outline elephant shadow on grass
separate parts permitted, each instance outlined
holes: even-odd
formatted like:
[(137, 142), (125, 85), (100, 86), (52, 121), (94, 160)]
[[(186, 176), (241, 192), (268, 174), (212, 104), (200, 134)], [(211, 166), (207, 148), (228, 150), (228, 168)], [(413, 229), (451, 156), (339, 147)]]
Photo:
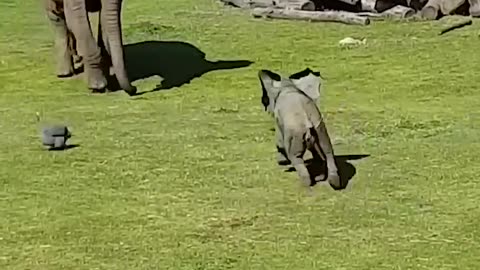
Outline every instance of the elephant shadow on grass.
[(210, 71), (232, 69), (246, 67), (254, 63), (246, 60), (228, 61), (210, 61), (205, 58), (206, 54), (196, 47), (186, 42), (174, 41), (145, 41), (137, 43), (124, 45), (126, 67), (129, 78), (132, 82), (140, 79), (144, 79), (156, 75), (164, 79), (153, 90), (141, 92), (136, 95), (139, 95), (156, 91), (169, 89), (180, 86), (191, 81), (192, 79), (197, 78)]
[[(337, 165), (338, 173), (342, 184), (340, 188), (331, 187), (337, 190), (341, 190), (345, 189), (350, 181), (356, 173), (356, 169), (354, 165), (347, 161), (354, 160), (358, 160), (371, 156), (367, 154), (361, 154), (359, 155), (339, 155), (335, 156), (335, 160)], [(322, 181), (316, 181), (315, 177), (322, 175), (326, 175), (326, 163), (322, 161), (316, 160), (311, 158), (304, 161), (311, 176), (311, 187)], [(285, 171), (290, 172), (295, 171), (295, 168), (290, 167)]]

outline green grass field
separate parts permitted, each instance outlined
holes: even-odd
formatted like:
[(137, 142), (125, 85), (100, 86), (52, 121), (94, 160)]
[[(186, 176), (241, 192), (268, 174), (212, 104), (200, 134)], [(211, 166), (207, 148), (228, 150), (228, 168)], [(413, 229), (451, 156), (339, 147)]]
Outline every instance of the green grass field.
[[(89, 93), (82, 77), (62, 80), (56, 78), (53, 54), (53, 35), (37, 1), (0, 0), (0, 7), (0, 188), (0, 269), (276, 269), (480, 269), (479, 151), (480, 99), (480, 29), (478, 20), (468, 27), (438, 37), (438, 31), (450, 22), (375, 22), (366, 27), (326, 23), (256, 20), (241, 11), (222, 7), (215, 0), (125, 1), (123, 12), (124, 41), (129, 44), (149, 40), (188, 42), (205, 53), (208, 60), (248, 60), (255, 63), (245, 68), (211, 71), (177, 88), (131, 97), (122, 92), (99, 95)], [(261, 92), (256, 74), (259, 69), (267, 68), (287, 75), (307, 67), (320, 70), (325, 79), (320, 102), (337, 155), (369, 154), (365, 159), (350, 161), (357, 171), (344, 191), (335, 191), (327, 185), (314, 186), (315, 196), (307, 196), (299, 190), (297, 174), (285, 172), (275, 161), (273, 122), (260, 103)], [(38, 110), (48, 122), (65, 122), (75, 135), (70, 142), (81, 146), (61, 153), (42, 150), (35, 114)], [(367, 45), (349, 50), (339, 48), (337, 42), (347, 36), (367, 37)], [(151, 90), (160, 80), (159, 76), (133, 82), (141, 92)], [(188, 59), (178, 59), (179, 70), (191, 68)], [(157, 64), (167, 70), (166, 61)]]

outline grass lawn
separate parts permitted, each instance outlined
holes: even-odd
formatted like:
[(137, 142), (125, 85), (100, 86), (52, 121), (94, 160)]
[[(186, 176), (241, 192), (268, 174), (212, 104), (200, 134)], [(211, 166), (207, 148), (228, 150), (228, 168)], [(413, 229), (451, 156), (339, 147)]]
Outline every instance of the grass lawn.
[[(468, 27), (438, 37), (438, 32), (449, 22), (375, 22), (368, 26), (350, 26), (338, 24), (256, 20), (241, 11), (222, 7), (214, 0), (124, 1), (123, 20), (125, 42), (131, 44), (149, 40), (186, 42), (193, 46), (183, 57), (162, 51), (153, 51), (159, 69), (170, 74), (202, 70), (196, 47), (210, 60), (246, 60), (254, 62), (251, 66), (235, 69), (213, 70), (178, 87), (134, 97), (118, 92), (101, 95), (90, 94), (82, 78), (56, 79), (53, 52), (53, 34), (38, 1), (0, 0), (0, 124), (2, 139), (0, 148), (0, 269), (324, 269), (480, 269), (479, 148), (480, 126), (480, 30), (479, 21)], [(364, 159), (349, 161), (357, 170), (345, 191), (335, 191), (327, 185), (315, 185), (315, 197), (299, 193), (297, 173), (288, 173), (276, 164), (272, 118), (262, 110), (257, 70), (267, 68), (287, 75), (307, 67), (321, 71), (325, 79), (320, 103), (337, 155), (369, 154)], [(70, 142), (80, 146), (63, 152), (42, 151), (35, 114), (38, 110), (48, 122), (65, 122), (75, 135)], [(365, 46), (349, 50), (339, 49), (337, 42), (347, 36), (368, 38)], [(133, 82), (141, 92), (154, 88), (162, 78), (153, 76)], [(141, 68), (146, 58), (135, 62)]]

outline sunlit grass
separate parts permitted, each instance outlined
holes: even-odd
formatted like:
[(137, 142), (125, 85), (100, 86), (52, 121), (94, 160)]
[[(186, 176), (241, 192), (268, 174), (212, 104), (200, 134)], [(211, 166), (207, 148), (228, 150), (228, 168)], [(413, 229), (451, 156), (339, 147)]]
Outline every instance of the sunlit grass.
[[(91, 96), (81, 78), (60, 80), (55, 77), (52, 53), (53, 36), (37, 2), (5, 0), (0, 3), (0, 122), (2, 138), (0, 146), (0, 269), (356, 269), (476, 269), (480, 267), (479, 220), (479, 147), (480, 65), (478, 20), (470, 27), (437, 36), (446, 22), (415, 22), (409, 23), (375, 22), (366, 27), (302, 22), (256, 20), (241, 11), (222, 7), (212, 0), (142, 1), (125, 1), (123, 17), (125, 41), (129, 43), (151, 40), (171, 40), (187, 42), (204, 52), (208, 60), (249, 60), (254, 62), (250, 67), (212, 71), (180, 87), (131, 98), (122, 92)], [(287, 75), (305, 68), (320, 70), (325, 79), (320, 105), (338, 155), (369, 154), (368, 158), (351, 162), (357, 170), (346, 190), (338, 192), (325, 185), (315, 186), (316, 197), (307, 197), (299, 192), (296, 173), (285, 173), (276, 163), (272, 119), (264, 112), (260, 102), (261, 91), (256, 76), (257, 69), (266, 68)], [(65, 152), (42, 151), (35, 114), (39, 110), (47, 122), (65, 122), (75, 135), (70, 142), (81, 146)], [(367, 37), (367, 45), (349, 50), (341, 49), (337, 43), (346, 36)], [(142, 91), (148, 91), (160, 82), (159, 77), (133, 82)]]

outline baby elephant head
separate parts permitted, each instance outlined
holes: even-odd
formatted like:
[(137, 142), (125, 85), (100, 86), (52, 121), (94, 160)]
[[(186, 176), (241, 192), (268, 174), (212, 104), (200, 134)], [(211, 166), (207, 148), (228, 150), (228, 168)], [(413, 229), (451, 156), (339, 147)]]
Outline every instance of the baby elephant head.
[(294, 87), (302, 92), (316, 103), (320, 97), (321, 77), (320, 72), (314, 72), (309, 68), (306, 69), (291, 75), (287, 78), (268, 70), (261, 70), (257, 73), (262, 87), (262, 96), (261, 100), (266, 112), (273, 113), (276, 98), (280, 93), (280, 92), (289, 88)]

